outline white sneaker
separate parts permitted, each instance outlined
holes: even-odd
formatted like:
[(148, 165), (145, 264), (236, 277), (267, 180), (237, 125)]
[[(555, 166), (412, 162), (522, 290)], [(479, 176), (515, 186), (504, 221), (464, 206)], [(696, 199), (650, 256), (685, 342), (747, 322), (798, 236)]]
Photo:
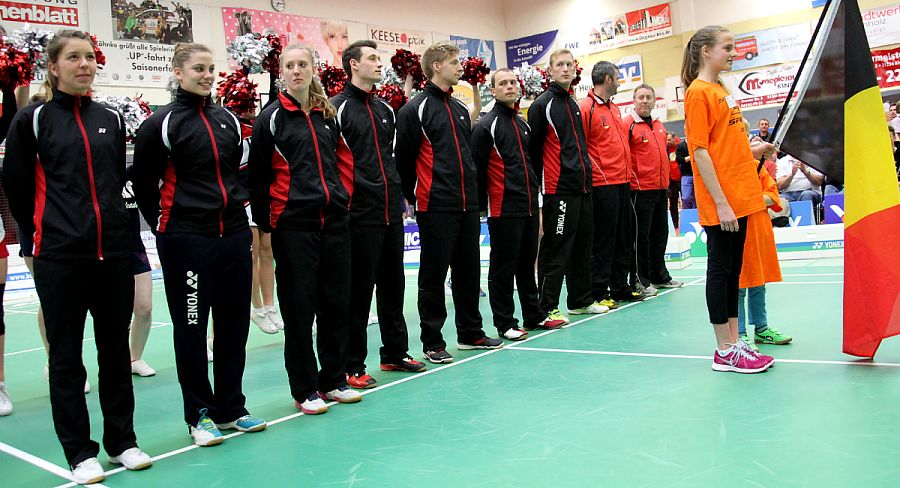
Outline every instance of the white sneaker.
[(379, 324), (379, 319), (377, 315), (373, 313), (370, 312), (367, 323), (367, 325)]
[(208, 362), (213, 362), (214, 357), (213, 352), (213, 348), (214, 338), (211, 336), (207, 338), (207, 358)]
[(507, 330), (502, 334), (502, 337), (508, 340), (515, 341), (523, 340), (528, 334), (527, 332), (521, 329), (515, 327)]
[(0, 416), (6, 416), (10, 415), (13, 411), (13, 406), (7, 390), (7, 386), (4, 382), (0, 382)]
[(265, 308), (261, 309), (257, 309), (251, 312), (250, 320), (262, 331), (267, 334), (274, 334), (278, 332), (278, 328), (270, 319)]
[[(89, 381), (90, 380), (86, 378), (83, 392), (85, 393), (83, 394), (89, 394), (91, 390), (91, 386)], [(44, 371), (44, 375), (46, 380), (49, 381), (49, 364), (45, 363)]]
[(284, 324), (283, 320), (275, 306), (265, 306), (266, 313), (270, 321), (276, 326), (278, 330), (284, 330)]
[(296, 407), (301, 410), (304, 414), (311, 415), (316, 415), (326, 413), (328, 409), (327, 404), (319, 397), (317, 393), (312, 393), (307, 399), (302, 402), (295, 402)]
[(126, 450), (117, 456), (110, 456), (108, 461), (112, 464), (117, 464), (122, 465), (129, 470), (140, 470), (148, 468), (152, 465), (152, 461), (149, 455), (146, 454), (137, 447), (133, 447)]
[(340, 403), (355, 403), (361, 401), (362, 397), (359, 392), (346, 386), (341, 386), (324, 394), (326, 400), (333, 401)]
[(137, 375), (141, 377), (147, 377), (154, 376), (157, 372), (151, 367), (143, 359), (139, 359), (131, 362), (131, 370), (132, 374)]
[(576, 309), (569, 309), (569, 314), (575, 315), (582, 314), (600, 314), (608, 312), (609, 308), (596, 302), (584, 307)]
[(92, 457), (85, 460), (78, 464), (72, 471), (72, 478), (76, 483), (83, 484), (88, 484), (99, 483), (105, 479), (104, 471), (96, 457)]

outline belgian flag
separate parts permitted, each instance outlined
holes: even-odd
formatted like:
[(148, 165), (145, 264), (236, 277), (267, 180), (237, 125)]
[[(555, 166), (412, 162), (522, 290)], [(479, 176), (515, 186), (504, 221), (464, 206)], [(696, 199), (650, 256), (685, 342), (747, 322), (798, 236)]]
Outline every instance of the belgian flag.
[(817, 168), (834, 181), (844, 183), (845, 199), (843, 351), (848, 354), (869, 358), (873, 357), (883, 339), (900, 333), (900, 190), (894, 168), (892, 148), (869, 46), (857, 1), (832, 0), (829, 4), (839, 3), (831, 26), (822, 31), (826, 38), (808, 86), (781, 146), (783, 150)]

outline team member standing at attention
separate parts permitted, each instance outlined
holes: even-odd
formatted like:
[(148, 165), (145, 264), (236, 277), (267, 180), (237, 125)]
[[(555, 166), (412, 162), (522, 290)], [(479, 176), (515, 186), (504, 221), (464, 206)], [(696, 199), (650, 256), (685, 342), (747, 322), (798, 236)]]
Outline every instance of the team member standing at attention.
[(482, 318), (478, 308), (480, 272), (479, 242), (480, 234), (477, 170), (470, 150), (471, 120), (468, 108), (450, 94), (464, 72), (458, 58), (459, 48), (444, 42), (430, 46), (422, 56), (421, 63), (425, 74), (430, 80), (424, 90), (399, 111), (396, 157), (402, 180), (403, 192), (409, 202), (416, 205), (421, 244), (418, 307), (422, 330), (421, 337), (426, 359), (434, 363), (450, 363), (453, 359), (447, 351), (441, 332), (447, 313), (444, 301), (444, 282), (450, 266), (458, 348), (463, 349), (494, 349), (502, 346), (502, 340), (487, 337), (482, 328)]
[[(306, 414), (326, 413), (328, 407), (323, 400), (351, 403), (361, 401), (361, 395), (347, 386), (346, 377), (348, 326), (350, 303), (350, 233), (348, 212), (349, 196), (340, 179), (336, 156), (339, 134), (334, 120), (336, 110), (326, 97), (314, 74), (313, 54), (310, 49), (294, 44), (286, 47), (281, 56), (281, 65), (285, 87), (274, 102), (263, 110), (254, 123), (249, 167), (252, 217), (264, 232), (271, 232), (275, 260), (278, 298), (285, 324), (285, 364), (295, 405)], [(312, 343), (313, 318), (317, 321), (317, 343), (319, 370)]]
[[(248, 193), (238, 184), (238, 170), (242, 152), (240, 125), (232, 113), (212, 103), (210, 95), (215, 75), (212, 51), (202, 44), (181, 43), (176, 46), (172, 61), (173, 73), (179, 84), (174, 101), (156, 111), (138, 130), (135, 143), (134, 190), (139, 209), (155, 234), (164, 277), (168, 306), (173, 323), (176, 366), (184, 404), (184, 417), (195, 445), (210, 446), (223, 442), (222, 429), (255, 432), (266, 428), (266, 421), (248, 414), (242, 389), (242, 378), (245, 366), (251, 282), (251, 235), (243, 205)], [(206, 350), (206, 335), (210, 309), (215, 326), (214, 390), (209, 383)]]
[(754, 354), (738, 336), (738, 292), (747, 227), (747, 216), (765, 209), (761, 188), (756, 172), (757, 160), (775, 148), (770, 143), (760, 144), (751, 150), (739, 107), (734, 99), (718, 81), (720, 72), (730, 70), (736, 54), (733, 34), (722, 26), (706, 26), (696, 32), (685, 48), (681, 79), (687, 89), (685, 98), (686, 130), (694, 176), (695, 191), (700, 223), (707, 233), (708, 263), (706, 291), (707, 305), (717, 344), (712, 365), (714, 370), (744, 373), (758, 373), (770, 367), (771, 363)]
[(575, 73), (574, 58), (569, 50), (557, 50), (550, 54), (550, 72), (552, 80), (548, 89), (537, 98), (528, 111), (529, 124), (532, 130), (530, 138), (530, 157), (535, 173), (543, 182), (543, 223), (545, 230), (540, 243), (538, 266), (541, 312), (554, 321), (569, 321), (558, 309), (563, 277), (567, 282), (567, 306), (570, 314), (605, 313), (609, 308), (596, 302), (592, 296), (591, 261), (593, 237), (592, 168), (585, 137), (580, 108), (572, 96), (571, 85)]
[(492, 110), (480, 119), (474, 129), (472, 139), (473, 156), (478, 167), (480, 196), (479, 200), (487, 212), (491, 244), (490, 265), (488, 278), (493, 322), (501, 337), (514, 341), (526, 339), (527, 332), (518, 327), (513, 297), (514, 281), (517, 287), (525, 329), (556, 328), (564, 324), (563, 320), (552, 320), (540, 312), (540, 300), (534, 273), (534, 264), (538, 250), (539, 214), (538, 204), (539, 185), (528, 155), (530, 128), (518, 112), (519, 84), (516, 76), (510, 69), (504, 68), (495, 72), (491, 79), (491, 91), (496, 101)]
[(104, 480), (104, 472), (96, 457), (100, 446), (90, 438), (90, 423), (83, 391), (86, 375), (81, 356), (86, 314), (89, 310), (93, 318), (104, 425), (103, 444), (111, 462), (133, 469), (148, 468), (153, 462), (137, 447), (133, 424), (134, 401), (129, 364), (128, 329), (134, 295), (128, 216), (121, 194), (125, 179), (125, 129), (122, 115), (90, 100), (89, 94), (97, 69), (94, 46), (88, 33), (66, 30), (57, 32), (47, 47), (48, 69), (45, 85), (48, 101), (31, 104), (16, 114), (7, 137), (3, 181), (12, 214), (24, 231), (34, 236), (34, 281), (44, 312), (49, 350), (50, 393), (54, 424), (75, 482), (94, 483)]
[(349, 335), (346, 372), (348, 384), (355, 388), (370, 388), (376, 386), (376, 380), (366, 373), (368, 311), (376, 284), (378, 321), (383, 345), (380, 351), (382, 371), (424, 372), (426, 365), (408, 356), (408, 334), (403, 312), (405, 281), (403, 259), (404, 239), (401, 182), (394, 158), (395, 116), (390, 106), (372, 93), (375, 83), (380, 81), (383, 66), (374, 40), (356, 41), (343, 51), (343, 65), (350, 78), (343, 91), (331, 100), (337, 111), (336, 119), (340, 135), (337, 151), (337, 160), (341, 178), (350, 196), (351, 276)]
[(665, 265), (665, 253), (668, 237), (667, 193), (670, 179), (670, 165), (667, 148), (667, 136), (665, 128), (659, 120), (652, 117), (652, 110), (656, 101), (655, 90), (650, 86), (642, 83), (633, 92), (635, 114), (626, 116), (622, 122), (627, 131), (631, 152), (631, 177), (632, 202), (637, 219), (636, 246), (637, 279), (644, 288), (675, 288), (683, 286), (683, 282), (672, 279)]
[(592, 164), (592, 190), (594, 229), (591, 262), (593, 298), (607, 308), (615, 308), (618, 301), (637, 301), (645, 299), (650, 294), (632, 290), (628, 283), (628, 276), (630, 264), (634, 258), (634, 248), (631, 236), (634, 217), (631, 207), (629, 180), (631, 155), (626, 130), (623, 126), (620, 109), (612, 100), (618, 89), (618, 69), (612, 62), (600, 61), (594, 65), (591, 75), (594, 87), (588, 96), (579, 102), (587, 143), (587, 148)]

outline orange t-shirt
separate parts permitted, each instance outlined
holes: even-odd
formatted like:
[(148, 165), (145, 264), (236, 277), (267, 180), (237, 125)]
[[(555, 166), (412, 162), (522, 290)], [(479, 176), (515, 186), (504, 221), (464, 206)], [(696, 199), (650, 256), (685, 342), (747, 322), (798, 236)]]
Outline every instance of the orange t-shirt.
[(686, 132), (694, 177), (694, 191), (701, 225), (711, 226), (720, 224), (715, 203), (702, 179), (694, 153), (697, 148), (706, 148), (712, 160), (718, 181), (731, 208), (738, 219), (765, 210), (756, 170), (757, 163), (750, 150), (748, 135), (745, 131), (742, 114), (737, 104), (722, 86), (698, 79), (692, 82), (685, 95)]
[[(751, 288), (761, 286), (766, 283), (782, 281), (771, 220), (767, 210), (748, 215), (747, 229), (739, 288)], [(764, 166), (760, 171), (758, 175), (763, 194), (771, 198), (774, 203), (769, 207), (777, 212), (781, 211), (780, 200), (776, 182)]]

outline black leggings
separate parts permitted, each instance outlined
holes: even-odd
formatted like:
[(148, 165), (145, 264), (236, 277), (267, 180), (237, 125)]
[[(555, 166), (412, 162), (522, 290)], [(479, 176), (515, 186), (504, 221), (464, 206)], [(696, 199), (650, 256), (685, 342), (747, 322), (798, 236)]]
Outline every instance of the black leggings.
[(708, 261), (706, 295), (709, 317), (712, 324), (726, 324), (729, 318), (736, 318), (738, 314), (738, 301), (739, 279), (741, 273), (744, 245), (746, 235), (747, 217), (738, 218), (739, 229), (736, 233), (723, 231), (719, 225), (713, 226), (704, 226), (707, 238)]

